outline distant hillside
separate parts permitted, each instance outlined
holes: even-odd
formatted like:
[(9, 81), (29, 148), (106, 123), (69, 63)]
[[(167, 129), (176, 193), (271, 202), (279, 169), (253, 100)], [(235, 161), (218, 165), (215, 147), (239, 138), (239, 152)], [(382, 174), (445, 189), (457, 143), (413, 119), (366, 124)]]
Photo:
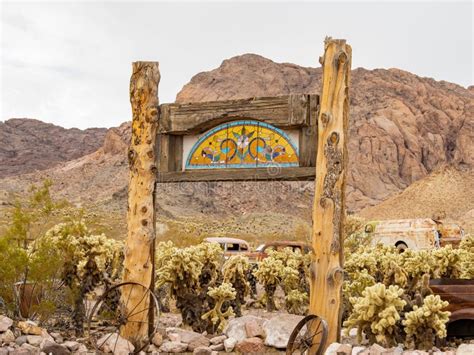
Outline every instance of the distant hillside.
[(54, 166), (61, 162), (72, 160), (93, 152), (102, 146), (107, 129), (103, 128), (94, 128), (83, 130), (75, 128), (67, 129), (40, 121), (35, 119), (15, 118), (0, 123), (0, 178), (32, 172), (36, 170), (43, 170)]

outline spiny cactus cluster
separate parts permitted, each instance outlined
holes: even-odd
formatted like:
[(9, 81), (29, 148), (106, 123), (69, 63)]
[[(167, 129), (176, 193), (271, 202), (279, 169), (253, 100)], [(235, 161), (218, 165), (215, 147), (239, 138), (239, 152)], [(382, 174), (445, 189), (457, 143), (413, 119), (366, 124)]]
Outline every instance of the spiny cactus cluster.
[(423, 300), (423, 304), (419, 307), (415, 305), (412, 311), (406, 313), (403, 320), (404, 330), (406, 334), (406, 345), (410, 348), (419, 347), (417, 348), (428, 350), (432, 348), (436, 338), (442, 338), (446, 337), (446, 324), (449, 320), (450, 312), (442, 310), (448, 306), (448, 302), (444, 301), (437, 295), (429, 295)]
[(241, 306), (249, 290), (249, 285), (246, 278), (250, 265), (247, 258), (242, 256), (234, 256), (225, 261), (222, 250), (218, 244), (210, 243), (203, 243), (185, 248), (178, 248), (171, 242), (162, 242), (157, 246), (156, 259), (156, 288), (162, 290), (169, 290), (170, 294), (176, 301), (176, 307), (180, 310), (184, 323), (190, 326), (196, 331), (213, 333), (224, 326), (227, 318), (235, 313), (241, 315)]
[[(357, 326), (360, 332), (364, 332), (371, 342), (381, 342), (388, 346), (390, 341), (398, 338), (398, 342), (405, 342), (410, 348), (432, 346), (435, 337), (441, 338), (446, 336), (446, 325), (450, 313), (441, 310), (447, 306), (446, 302), (440, 300), (438, 296), (433, 296), (429, 284), (430, 278), (474, 278), (474, 237), (466, 237), (461, 243), (459, 248), (455, 249), (450, 245), (439, 249), (415, 251), (409, 249), (401, 253), (394, 247), (379, 245), (372, 248), (360, 248), (356, 251), (346, 255), (345, 271), (346, 277), (343, 286), (343, 295), (344, 315), (347, 320), (344, 324), (348, 327)], [(383, 305), (385, 301), (381, 303), (379, 293), (383, 293), (382, 289), (397, 286), (400, 292), (395, 300), (389, 300), (399, 305), (403, 302), (404, 306), (398, 310), (396, 305), (387, 306), (388, 310), (372, 314), (371, 309)], [(386, 338), (388, 334), (393, 334), (392, 338)]]
[(353, 297), (349, 300), (353, 305), (353, 310), (348, 320), (344, 321), (344, 326), (349, 328), (353, 327), (357, 327), (358, 331), (358, 337), (359, 343), (362, 339), (362, 332), (364, 332), (372, 343), (376, 342), (388, 347), (396, 345), (396, 340), (400, 337), (398, 333), (399, 329), (400, 313), (403, 309), (406, 303), (401, 297), (404, 293), (403, 289), (393, 285), (387, 288), (384, 284), (378, 283), (374, 285), (366, 288), (362, 293), (362, 297)]
[(264, 286), (265, 292), (264, 301), (265, 299), (267, 311), (272, 311), (276, 309), (274, 294), (279, 285), (285, 294), (285, 306), (288, 312), (292, 313), (301, 314), (306, 313), (308, 303), (309, 283), (309, 275), (310, 255), (303, 255), (298, 251), (293, 251), (289, 248), (286, 248), (281, 251), (270, 251), (269, 256), (260, 263), (254, 274), (258, 281)]

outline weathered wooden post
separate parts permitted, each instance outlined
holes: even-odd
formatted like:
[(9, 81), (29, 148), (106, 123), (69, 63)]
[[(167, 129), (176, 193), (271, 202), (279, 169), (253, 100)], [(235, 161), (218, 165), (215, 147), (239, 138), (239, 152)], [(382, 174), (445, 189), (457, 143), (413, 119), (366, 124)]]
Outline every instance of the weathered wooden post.
[(323, 317), (328, 322), (329, 330), (327, 345), (338, 340), (340, 336), (342, 286), (343, 278), (343, 228), (345, 208), (345, 179), (347, 163), (347, 143), (349, 104), (349, 86), (351, 62), (351, 48), (345, 41), (327, 38), (325, 42), (325, 52), (321, 63), (323, 67), (322, 91), (320, 99), (320, 109), (318, 117), (318, 145), (317, 154), (314, 204), (313, 209), (313, 227), (312, 244), (315, 253), (311, 268), (310, 313)]
[[(133, 281), (153, 289), (154, 277), (154, 250), (156, 233), (155, 228), (155, 207), (156, 166), (155, 147), (159, 114), (158, 105), (158, 87), (160, 79), (159, 62), (133, 62), (133, 71), (130, 82), (130, 97), (133, 118), (132, 123), (132, 136), (128, 154), (130, 174), (129, 179), (127, 225), (128, 223), (128, 233), (125, 245), (124, 276), (124, 281)], [(121, 330), (121, 335), (134, 343), (138, 343), (148, 335), (148, 325), (149, 315), (146, 311), (130, 316), (127, 323)], [(133, 307), (140, 303), (140, 309), (150, 309), (149, 294), (145, 294), (143, 288), (130, 286), (123, 291), (121, 301), (128, 315), (133, 311)]]

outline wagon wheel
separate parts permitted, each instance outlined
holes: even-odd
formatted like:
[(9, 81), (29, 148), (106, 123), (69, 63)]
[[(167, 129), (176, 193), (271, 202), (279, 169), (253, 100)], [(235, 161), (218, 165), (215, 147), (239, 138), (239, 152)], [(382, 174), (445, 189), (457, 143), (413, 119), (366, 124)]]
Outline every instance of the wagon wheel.
[[(127, 345), (129, 354), (137, 353), (144, 349), (150, 342), (157, 330), (159, 314), (158, 301), (154, 293), (148, 288), (138, 283), (132, 282), (125, 282), (107, 289), (97, 301), (91, 311), (88, 318), (87, 331), (90, 343), (95, 347), (97, 353), (104, 353), (104, 346), (114, 353), (119, 341), (119, 336), (121, 329), (127, 322), (134, 323), (149, 323), (147, 315), (152, 311), (154, 322), (149, 326), (149, 335), (138, 344), (134, 344), (135, 348), (133, 352), (127, 341)], [(133, 291), (143, 293), (143, 297), (133, 305), (130, 297)], [(150, 299), (150, 304), (146, 304), (146, 299)], [(124, 295), (121, 302), (121, 295)], [(130, 309), (129, 313), (126, 309)]]
[(309, 351), (312, 347), (315, 351), (314, 354), (319, 355), (323, 353), (328, 333), (328, 329), (327, 322), (322, 318), (316, 315), (308, 315), (301, 320), (296, 326), (290, 336), (287, 346), (286, 355), (297, 354), (309, 354)]

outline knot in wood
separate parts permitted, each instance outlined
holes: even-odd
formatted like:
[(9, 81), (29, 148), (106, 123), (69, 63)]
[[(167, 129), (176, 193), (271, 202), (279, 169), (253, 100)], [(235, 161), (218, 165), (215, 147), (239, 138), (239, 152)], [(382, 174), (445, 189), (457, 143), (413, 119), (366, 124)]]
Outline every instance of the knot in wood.
[(128, 158), (129, 164), (130, 166), (134, 165), (134, 164), (136, 157), (136, 152), (132, 149), (131, 148), (128, 152)]
[(328, 138), (327, 143), (333, 146), (334, 146), (338, 144), (339, 142), (339, 134), (336, 132), (332, 132)]
[(329, 122), (331, 118), (331, 114), (326, 112), (325, 112), (321, 114), (321, 122), (323, 126), (326, 126), (328, 122)]

